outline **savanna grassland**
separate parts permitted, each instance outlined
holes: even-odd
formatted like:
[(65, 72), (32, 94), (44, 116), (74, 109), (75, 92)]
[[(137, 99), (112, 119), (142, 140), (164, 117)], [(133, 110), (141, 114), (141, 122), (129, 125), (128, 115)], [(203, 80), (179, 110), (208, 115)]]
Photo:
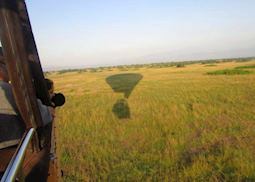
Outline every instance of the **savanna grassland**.
[(122, 69), (113, 68), (96, 71), (59, 73), (55, 72), (48, 74), (48, 78), (54, 79), (56, 92), (63, 92), (66, 96), (66, 105), (57, 111), (58, 148), (61, 168), (64, 172), (63, 181), (211, 181), (255, 181), (255, 65), (255, 60), (246, 62), (227, 62), (208, 64), (196, 64), (158, 68), (152, 68), (146, 67)]

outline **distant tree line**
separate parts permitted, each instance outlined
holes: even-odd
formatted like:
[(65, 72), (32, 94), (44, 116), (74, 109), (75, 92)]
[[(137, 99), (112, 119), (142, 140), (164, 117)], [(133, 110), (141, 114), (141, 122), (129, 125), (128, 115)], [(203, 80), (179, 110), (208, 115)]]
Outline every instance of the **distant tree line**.
[[(100, 67), (92, 68), (72, 69), (66, 69), (58, 71), (54, 71), (58, 74), (62, 74), (70, 72), (75, 72), (79, 73), (88, 72), (95, 73), (93, 72), (112, 71), (113, 69), (117, 69), (121, 71), (129, 71), (130, 69), (137, 70), (141, 68), (161, 68), (174, 67), (181, 68), (186, 66), (187, 65), (196, 64), (200, 63), (201, 64), (211, 64), (227, 62), (235, 61), (236, 62), (243, 62), (250, 61), (255, 59), (255, 57), (248, 57), (246, 58), (237, 58), (219, 59), (199, 60), (192, 61), (188, 61), (168, 62), (155, 63), (141, 64), (121, 65), (114, 66)], [(53, 72), (45, 72), (46, 75)]]

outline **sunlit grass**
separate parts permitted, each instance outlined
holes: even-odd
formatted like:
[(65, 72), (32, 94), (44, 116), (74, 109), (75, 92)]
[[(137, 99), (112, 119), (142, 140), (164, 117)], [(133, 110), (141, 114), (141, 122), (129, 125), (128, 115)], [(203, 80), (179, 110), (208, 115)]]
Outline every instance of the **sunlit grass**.
[[(64, 174), (63, 181), (255, 181), (255, 74), (239, 75), (210, 75), (206, 73), (218, 70), (232, 69), (236, 67), (254, 64), (254, 62), (241, 63), (229, 62), (219, 64), (215, 67), (207, 67), (201, 64), (188, 65), (184, 67), (152, 68), (143, 68), (124, 72), (142, 76), (139, 82), (130, 81), (126, 83), (123, 77), (119, 88), (111, 85), (106, 79), (113, 75), (124, 74), (118, 69), (105, 70), (101, 72), (75, 72), (60, 74), (50, 74), (50, 78), (54, 80), (57, 92), (62, 91), (66, 96), (66, 105), (57, 111), (58, 143), (59, 157)], [(117, 117), (113, 110), (116, 103), (124, 99), (125, 108), (129, 108), (129, 117)], [(128, 98), (125, 97), (126, 91), (128, 87)], [(137, 84), (132, 86), (126, 84)]]

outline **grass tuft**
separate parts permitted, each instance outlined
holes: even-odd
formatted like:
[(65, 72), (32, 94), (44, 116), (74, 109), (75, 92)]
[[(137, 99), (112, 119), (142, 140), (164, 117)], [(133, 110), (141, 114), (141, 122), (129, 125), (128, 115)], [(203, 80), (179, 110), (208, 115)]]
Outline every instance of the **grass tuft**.
[(241, 75), (253, 73), (250, 71), (238, 69), (223, 69), (225, 70), (220, 70), (209, 72), (207, 72), (207, 74), (212, 75)]
[(255, 69), (255, 65), (248, 65), (244, 66), (240, 66), (235, 68), (236, 69)]
[(215, 64), (206, 64), (205, 67), (214, 67), (218, 65)]

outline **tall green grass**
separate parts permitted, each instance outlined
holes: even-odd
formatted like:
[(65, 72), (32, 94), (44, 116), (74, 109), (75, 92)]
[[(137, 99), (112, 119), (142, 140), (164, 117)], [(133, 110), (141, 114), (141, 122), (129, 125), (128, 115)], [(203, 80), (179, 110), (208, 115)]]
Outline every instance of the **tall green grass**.
[(218, 70), (210, 72), (209, 72), (206, 74), (213, 75), (240, 75), (249, 74), (253, 72), (241, 69), (225, 69), (223, 70)]
[(246, 66), (241, 66), (235, 68), (237, 69), (254, 69), (255, 67), (255, 65), (244, 65)]

